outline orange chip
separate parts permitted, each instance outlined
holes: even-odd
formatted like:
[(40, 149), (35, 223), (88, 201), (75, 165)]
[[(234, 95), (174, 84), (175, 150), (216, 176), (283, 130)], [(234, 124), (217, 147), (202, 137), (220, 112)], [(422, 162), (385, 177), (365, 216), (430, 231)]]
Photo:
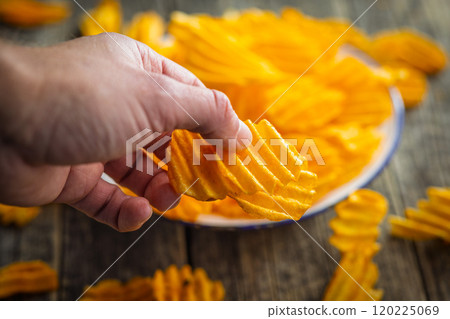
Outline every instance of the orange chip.
[(30, 261), (26, 262), (19, 262), (13, 263), (0, 269), (0, 299), (5, 298), (20, 293), (41, 293), (56, 290), (58, 287), (58, 278), (56, 272), (45, 263), (41, 261)]
[(414, 240), (427, 240), (436, 238), (440, 238), (450, 243), (450, 188), (429, 187), (427, 191), (430, 200), (419, 200), (417, 203), (418, 209), (407, 208), (405, 211), (406, 218), (395, 216), (391, 216), (389, 220), (391, 227), (391, 234), (398, 237)]
[(378, 290), (373, 288), (378, 279), (378, 267), (370, 259), (370, 257), (357, 253), (348, 253), (343, 256), (340, 263), (327, 287), (323, 300), (326, 301), (360, 301), (381, 300), (383, 294), (382, 290)]
[(22, 227), (26, 225), (36, 218), (38, 214), (39, 215), (41, 211), (41, 207), (21, 207), (11, 206), (0, 204), (0, 223), (6, 226), (10, 225), (14, 225), (18, 227)]
[[(213, 145), (209, 144), (198, 134), (190, 133), (186, 131), (174, 131), (171, 145), (171, 160), (168, 165), (169, 178), (172, 185), (177, 191), (201, 200), (222, 199), (228, 195), (236, 200), (245, 211), (252, 215), (277, 220), (289, 218), (299, 219), (306, 210), (311, 205), (316, 176), (307, 170), (306, 163), (293, 146), (285, 142), (272, 125), (264, 120), (255, 125), (249, 121), (246, 122), (253, 134), (252, 147), (248, 146), (245, 150), (229, 156), (225, 152), (222, 158)], [(282, 159), (282, 152), (286, 158)]]
[(369, 255), (379, 250), (379, 245), (375, 242), (379, 234), (378, 225), (384, 217), (387, 212), (388, 207), (387, 200), (380, 194), (374, 191), (367, 189), (361, 189), (352, 193), (347, 200), (341, 202), (335, 206), (337, 215), (334, 219), (330, 220), (330, 228), (334, 231), (334, 235), (330, 239), (330, 243), (344, 253), (351, 251), (358, 251)]
[(426, 76), (421, 72), (416, 70), (409, 67), (401, 67), (385, 66), (384, 69), (388, 71), (392, 77), (392, 84), (397, 87), (401, 95), (405, 105), (405, 107), (413, 107), (422, 102), (426, 94), (427, 89), (427, 85)]
[(105, 32), (120, 32), (122, 25), (122, 12), (120, 2), (116, 0), (102, 0), (99, 5), (89, 12), (90, 16), (86, 14), (82, 17), (80, 24), (80, 30), (82, 35), (87, 36), (99, 34)]
[(371, 53), (379, 62), (386, 64), (394, 64), (403, 63), (414, 68), (430, 74), (435, 73), (445, 68), (447, 61), (446, 55), (442, 48), (429, 38), (424, 35), (412, 30), (405, 29), (403, 30), (382, 32), (376, 36), (372, 44)]
[(171, 265), (164, 271), (159, 269), (155, 272), (153, 277), (137, 277), (124, 284), (117, 280), (110, 279), (101, 281), (96, 285), (88, 289), (81, 300), (86, 301), (99, 301), (104, 300), (115, 301), (138, 301), (142, 300), (157, 301), (219, 301), (224, 299), (225, 292), (221, 281), (212, 281), (202, 268), (197, 268), (193, 272), (190, 266), (186, 265), (179, 269), (175, 265)]

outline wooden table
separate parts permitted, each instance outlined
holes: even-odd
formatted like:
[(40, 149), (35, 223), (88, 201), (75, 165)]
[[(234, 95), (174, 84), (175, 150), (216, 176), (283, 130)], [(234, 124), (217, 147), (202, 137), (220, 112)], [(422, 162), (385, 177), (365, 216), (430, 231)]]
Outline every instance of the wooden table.
[[(319, 300), (336, 267), (335, 263), (295, 224), (272, 229), (236, 232), (188, 228), (178, 223), (160, 219), (103, 277), (126, 280), (137, 275), (152, 275), (155, 270), (173, 264), (190, 264), (195, 267), (203, 267), (212, 278), (222, 280), (226, 289), (226, 298), (230, 300)], [(131, 233), (121, 234), (84, 216), (69, 206), (47, 206), (43, 213), (24, 230), (0, 227), (0, 266), (19, 260), (41, 259), (50, 263), (59, 273), (61, 287), (56, 293), (18, 297), (27, 300), (75, 300), (81, 293), (84, 286), (93, 282), (145, 229)], [(389, 213), (402, 215), (405, 207), (415, 205), (416, 200), (425, 196), (426, 187), (431, 185), (450, 186), (450, 72), (446, 71), (430, 80), (430, 90), (425, 103), (416, 109), (407, 111), (402, 142), (390, 164), (369, 187), (386, 195), (390, 203)], [(385, 290), (385, 300), (450, 300), (450, 247), (439, 241), (416, 243), (390, 237), (385, 222), (381, 241), (383, 246), (375, 259), (380, 269), (379, 287)], [(134, 12), (155, 9), (167, 19), (171, 11), (220, 13), (229, 8), (244, 8), (254, 6), (266, 9), (277, 10), (286, 5), (294, 6), (313, 16), (338, 16), (354, 20), (371, 4), (372, 0), (334, 1), (286, 1), (265, 0), (245, 1), (232, 0), (202, 1), (163, 0), (155, 1), (124, 1), (125, 18), (129, 20)], [(385, 28), (414, 27), (436, 38), (450, 53), (450, 2), (446, 0), (381, 0), (356, 24), (371, 33)], [(34, 31), (19, 31), (1, 26), (0, 35), (27, 44), (49, 44), (73, 38), (77, 33), (76, 25), (81, 11), (77, 9), (75, 16), (62, 26), (47, 27)], [(339, 259), (339, 253), (327, 242), (331, 232), (327, 222), (335, 215), (332, 208), (325, 213), (300, 223), (334, 258)], [(87, 8), (93, 7), (94, 1), (78, 1)]]

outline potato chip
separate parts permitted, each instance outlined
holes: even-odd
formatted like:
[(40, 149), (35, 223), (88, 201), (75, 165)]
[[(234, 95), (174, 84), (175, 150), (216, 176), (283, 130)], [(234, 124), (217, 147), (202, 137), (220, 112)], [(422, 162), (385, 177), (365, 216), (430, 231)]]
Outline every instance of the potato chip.
[(381, 300), (384, 291), (373, 288), (379, 277), (378, 266), (371, 261), (371, 257), (357, 252), (351, 252), (343, 255), (340, 263), (326, 289), (323, 299), (325, 301), (360, 301)]
[(39, 215), (41, 211), (41, 207), (21, 207), (11, 206), (0, 204), (0, 223), (5, 226), (14, 225), (18, 227), (22, 227), (28, 224)]
[(391, 227), (391, 234), (398, 237), (413, 240), (427, 240), (436, 238), (440, 238), (447, 242), (450, 242), (450, 188), (429, 187), (427, 190), (429, 200), (419, 200), (417, 203), (418, 209), (408, 208), (405, 211), (406, 218), (395, 216), (391, 216), (389, 220)]
[[(291, 182), (287, 184), (288, 185), (276, 187), (272, 195), (264, 191), (259, 191), (253, 194), (243, 194), (231, 197), (235, 199), (245, 212), (255, 217), (264, 218), (271, 220), (281, 220), (288, 219), (299, 220), (310, 206), (315, 192), (310, 188), (302, 186), (301, 182)], [(315, 175), (311, 173), (306, 179), (315, 180)]]
[(195, 222), (200, 214), (211, 214), (213, 207), (213, 202), (204, 202), (198, 201), (194, 198), (187, 196), (182, 196), (178, 205), (178, 206), (163, 213), (155, 209), (156, 214), (162, 214), (164, 213), (164, 217), (169, 219), (176, 220), (182, 220), (188, 222)]
[(117, 280), (110, 279), (104, 280), (87, 290), (82, 299), (84, 301), (116, 300), (137, 301), (141, 300), (158, 301), (219, 301), (224, 299), (225, 292), (221, 281), (212, 281), (202, 268), (198, 268), (193, 271), (189, 265), (185, 265), (179, 269), (174, 265), (170, 265), (165, 271), (159, 269), (155, 272), (153, 277), (137, 277), (124, 284)]
[(123, 285), (119, 280), (111, 279), (107, 279), (100, 282), (94, 286), (89, 288), (81, 299), (83, 301), (149, 301), (153, 300), (153, 283), (151, 278), (145, 277), (135, 277)]
[[(252, 147), (248, 147), (244, 150), (236, 154), (220, 156), (214, 145), (206, 143), (199, 134), (190, 133), (186, 131), (174, 131), (171, 143), (171, 160), (168, 165), (169, 179), (175, 190), (200, 200), (223, 199), (228, 195), (236, 200), (243, 209), (251, 215), (274, 220), (279, 220), (289, 218), (299, 219), (311, 204), (314, 191), (316, 176), (307, 170), (307, 164), (294, 147), (284, 141), (280, 135), (270, 123), (264, 120), (255, 125), (249, 121), (246, 122), (253, 134)], [(284, 164), (282, 160), (282, 153), (286, 156)], [(210, 156), (212, 160), (205, 157)]]
[(334, 232), (329, 241), (334, 246), (341, 252), (342, 256), (340, 263), (327, 287), (323, 300), (332, 301), (381, 300), (384, 291), (372, 288), (377, 283), (378, 276), (378, 268), (371, 260), (381, 247), (376, 241), (379, 234), (378, 226), (383, 219), (388, 209), (388, 204), (386, 199), (380, 194), (374, 191), (367, 189), (359, 189), (351, 194), (348, 198), (335, 206), (337, 216), (330, 221), (330, 226)]
[(56, 272), (44, 262), (40, 261), (30, 261), (26, 262), (19, 262), (13, 263), (0, 269), (0, 299), (9, 297), (19, 293), (42, 293), (56, 290), (58, 287), (58, 278)]
[[(197, 201), (197, 204), (203, 205), (207, 204), (211, 204), (212, 208), (209, 212), (210, 214), (217, 215), (228, 218), (232, 219), (239, 218), (245, 219), (260, 218), (249, 214), (244, 211), (235, 200), (229, 197), (224, 198), (226, 199), (209, 202), (201, 202)], [(202, 214), (204, 211), (202, 209)]]
[(159, 45), (162, 38), (165, 32), (165, 27), (164, 20), (156, 12), (152, 11), (147, 12), (139, 13), (135, 15), (130, 23), (127, 27), (125, 33), (128, 36), (149, 46), (153, 48), (155, 45)]
[(367, 189), (361, 189), (352, 193), (347, 200), (341, 202), (335, 206), (335, 210), (338, 215), (330, 221), (330, 226), (334, 233), (330, 239), (330, 243), (340, 250), (342, 254), (351, 251), (360, 251), (361, 253), (372, 254), (379, 250), (379, 245), (375, 242), (379, 234), (378, 225), (384, 217), (387, 212), (388, 206), (386, 199), (380, 194), (374, 191)]
[(2, 0), (0, 3), (0, 18), (2, 22), (21, 27), (33, 27), (56, 23), (65, 19), (69, 16), (71, 11), (68, 2), (46, 2), (31, 0)]
[(137, 13), (125, 29), (124, 34), (147, 45), (157, 52), (171, 59), (173, 52), (173, 41), (164, 37), (165, 31), (165, 25), (164, 21), (160, 15), (153, 11), (149, 11), (141, 13)]
[(82, 18), (80, 25), (80, 31), (83, 36), (87, 36), (99, 34), (105, 32), (120, 32), (122, 25), (122, 12), (120, 2), (116, 0), (102, 0), (99, 5), (89, 12), (90, 16), (85, 14)]
[(222, 283), (219, 281), (211, 281), (204, 270), (202, 268), (198, 268), (193, 271), (189, 265), (185, 265), (180, 269), (179, 269), (174, 265), (168, 267), (165, 272), (158, 270), (155, 273), (153, 279), (153, 287), (155, 300), (162, 301), (175, 301), (180, 300), (197, 301), (218, 301), (223, 300), (225, 292)]
[(427, 82), (425, 74), (410, 67), (406, 67), (384, 66), (384, 70), (388, 71), (392, 78), (392, 84), (397, 87), (401, 95), (404, 102), (405, 107), (412, 107), (416, 106), (423, 101), (427, 91)]
[(176, 38), (176, 47), (184, 51), (183, 56), (177, 61), (199, 76), (203, 80), (208, 83), (229, 83), (244, 84), (253, 81), (273, 81), (281, 76), (281, 72), (274, 67), (265, 59), (251, 50), (242, 42), (235, 39), (220, 21), (206, 15), (195, 16), (177, 12), (172, 14), (168, 30)]
[(388, 31), (377, 34), (371, 46), (370, 53), (379, 61), (384, 64), (393, 65), (406, 65), (426, 73), (431, 74), (438, 72), (445, 68), (447, 61), (446, 55), (442, 48), (426, 36), (413, 30), (405, 29), (404, 30)]

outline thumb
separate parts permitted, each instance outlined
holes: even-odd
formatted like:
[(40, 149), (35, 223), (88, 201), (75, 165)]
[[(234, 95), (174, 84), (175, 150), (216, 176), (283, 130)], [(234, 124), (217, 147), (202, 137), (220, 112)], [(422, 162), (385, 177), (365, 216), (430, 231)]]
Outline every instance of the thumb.
[[(149, 97), (145, 103), (150, 119), (151, 126), (160, 132), (164, 132), (171, 131), (175, 129), (186, 129), (195, 132), (201, 133), (204, 138), (215, 138), (233, 142), (238, 141), (238, 148), (246, 144), (246, 141), (251, 141), (252, 135), (248, 127), (239, 119), (226, 95), (220, 91), (208, 89), (204, 87), (188, 85), (177, 81), (169, 77), (157, 74), (149, 88), (153, 96)], [(155, 89), (155, 85), (160, 87)]]

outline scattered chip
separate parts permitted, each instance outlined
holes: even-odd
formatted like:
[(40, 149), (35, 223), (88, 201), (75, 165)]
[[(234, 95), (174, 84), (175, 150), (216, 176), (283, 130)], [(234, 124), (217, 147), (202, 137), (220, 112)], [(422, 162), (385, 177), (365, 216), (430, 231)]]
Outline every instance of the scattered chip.
[(26, 225), (36, 218), (41, 211), (41, 207), (21, 207), (11, 206), (0, 204), (0, 224), (7, 226), (14, 225), (18, 227), (22, 227)]
[(380, 246), (376, 241), (379, 234), (378, 226), (386, 214), (388, 209), (388, 204), (386, 199), (380, 194), (374, 191), (367, 189), (361, 189), (354, 192), (345, 200), (336, 205), (335, 209), (337, 216), (330, 221), (330, 226), (334, 232), (330, 239), (330, 243), (340, 251), (342, 256), (339, 265), (327, 287), (325, 293), (323, 300), (328, 301), (348, 301), (371, 300), (382, 300), (383, 291), (373, 288), (378, 279), (378, 267), (372, 260), (373, 256), (378, 252)]
[(386, 199), (380, 194), (374, 191), (367, 189), (360, 189), (351, 194), (347, 200), (341, 202), (335, 206), (335, 210), (338, 215), (330, 221), (330, 226), (334, 233), (330, 238), (330, 243), (338, 249), (342, 253), (353, 251), (365, 252), (369, 254), (378, 251), (379, 245), (375, 242), (379, 234), (378, 226), (386, 214), (388, 207)]
[(378, 301), (382, 299), (383, 291), (378, 289), (374, 289), (373, 287), (377, 281), (379, 276), (377, 265), (371, 261), (371, 257), (357, 252), (351, 252), (343, 255), (339, 265), (327, 287), (323, 299), (325, 301), (369, 301), (373, 300)]
[(117, 280), (110, 279), (102, 281), (96, 285), (88, 289), (81, 300), (88, 301), (96, 301), (105, 300), (116, 301), (120, 300), (135, 301), (143, 300), (158, 301), (219, 301), (224, 299), (225, 292), (221, 281), (212, 281), (202, 268), (198, 268), (193, 271), (189, 265), (185, 265), (179, 269), (174, 265), (170, 265), (165, 271), (161, 270), (157, 270), (152, 277), (137, 277), (124, 284)]
[(204, 270), (202, 268), (198, 268), (193, 271), (189, 265), (185, 265), (180, 269), (179, 269), (174, 265), (168, 267), (164, 273), (162, 270), (157, 270), (154, 275), (153, 279), (154, 299), (160, 301), (175, 301), (180, 300), (197, 301), (218, 301), (223, 300), (225, 292), (222, 283), (219, 281), (211, 281)]
[(427, 191), (429, 200), (419, 200), (417, 203), (418, 209), (407, 208), (405, 211), (406, 218), (395, 216), (391, 216), (389, 220), (391, 227), (391, 234), (398, 237), (413, 240), (427, 240), (436, 238), (440, 238), (447, 242), (450, 242), (450, 187), (429, 187)]
[(382, 32), (376, 35), (371, 46), (370, 53), (379, 61), (384, 64), (393, 65), (405, 65), (429, 74), (436, 73), (444, 69), (447, 63), (447, 58), (443, 49), (428, 37), (413, 30), (405, 29), (401, 30)]
[(44, 262), (40, 261), (30, 261), (26, 262), (19, 262), (13, 263), (0, 269), (0, 299), (6, 298), (19, 293), (42, 293), (56, 290), (58, 287), (58, 278), (56, 272)]

